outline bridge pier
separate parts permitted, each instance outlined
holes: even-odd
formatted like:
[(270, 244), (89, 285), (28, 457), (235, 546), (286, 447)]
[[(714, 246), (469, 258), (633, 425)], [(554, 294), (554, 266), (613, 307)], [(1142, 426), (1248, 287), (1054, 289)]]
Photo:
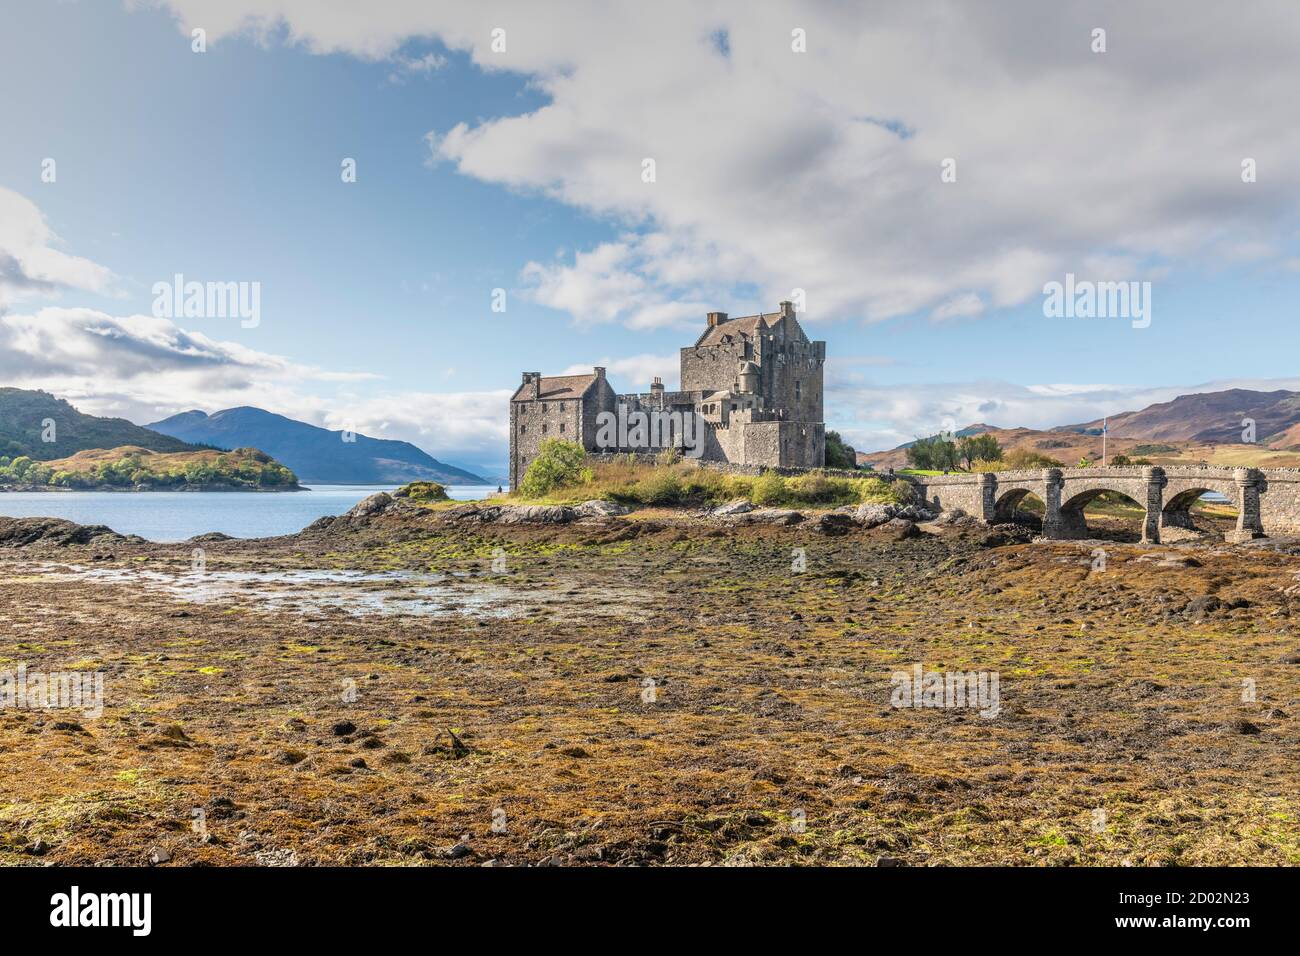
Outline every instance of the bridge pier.
[(1045, 538), (1052, 539), (1064, 539), (1078, 536), (1074, 523), (1062, 515), (1061, 501), (1064, 483), (1062, 470), (1055, 468), (1044, 469), (1042, 476), (1044, 487), (1043, 499), (1045, 506), (1042, 531)]
[(1265, 536), (1262, 521), (1260, 501), (1260, 494), (1263, 475), (1258, 469), (1248, 468), (1239, 468), (1234, 470), (1233, 477), (1238, 489), (1238, 516), (1236, 529), (1225, 536), (1229, 542), (1242, 542)]
[(1143, 477), (1146, 492), (1145, 509), (1142, 531), (1142, 543), (1159, 543), (1164, 501), (1164, 489), (1168, 482), (1164, 470), (1158, 466), (1144, 468)]

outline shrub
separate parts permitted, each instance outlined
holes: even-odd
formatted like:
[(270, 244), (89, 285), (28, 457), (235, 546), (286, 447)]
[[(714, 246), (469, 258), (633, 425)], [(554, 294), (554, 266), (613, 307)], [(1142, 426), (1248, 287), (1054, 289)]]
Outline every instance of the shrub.
[(725, 500), (728, 493), (727, 486), (727, 476), (717, 470), (705, 468), (691, 468), (680, 476), (681, 492), (683, 498), (709, 503)]
[(722, 494), (718, 497), (722, 501), (728, 501), (740, 498), (751, 499), (756, 479), (750, 476), (736, 475), (725, 475), (722, 485)]
[(857, 499), (859, 503), (884, 504), (888, 503), (905, 504), (910, 503), (914, 497), (914, 490), (912, 485), (905, 480), (886, 481), (880, 478), (868, 478), (857, 481)]
[(750, 497), (753, 504), (763, 506), (783, 504), (787, 497), (787, 491), (784, 480), (781, 476), (771, 472), (766, 472), (754, 480)]
[(1013, 449), (1005, 453), (1001, 463), (1003, 467), (999, 469), (991, 468), (986, 470), (1025, 470), (1037, 468), (1063, 467), (1063, 462), (1028, 448), (1021, 447)]
[(670, 471), (656, 470), (635, 484), (631, 491), (636, 500), (643, 504), (653, 506), (665, 506), (679, 503), (684, 495), (682, 485), (676, 474)]
[(847, 481), (842, 482), (834, 481), (818, 471), (809, 473), (786, 479), (785, 483), (787, 494), (797, 501), (812, 504), (830, 502), (842, 492)]
[(543, 440), (539, 455), (529, 466), (519, 489), (525, 497), (534, 498), (543, 497), (560, 488), (590, 480), (591, 471), (585, 467), (585, 451), (576, 443), (558, 439)]
[(432, 481), (414, 481), (404, 486), (405, 496), (412, 501), (445, 501), (449, 499), (446, 489), (443, 485)]

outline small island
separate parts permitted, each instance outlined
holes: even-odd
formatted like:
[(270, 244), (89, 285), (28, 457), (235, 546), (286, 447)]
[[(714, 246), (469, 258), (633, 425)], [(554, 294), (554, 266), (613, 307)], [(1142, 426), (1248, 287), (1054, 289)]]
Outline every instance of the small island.
[(129, 445), (110, 449), (88, 449), (60, 459), (39, 461), (23, 454), (15, 457), (0, 456), (0, 491), (303, 491), (294, 472), (258, 449), (241, 448), (230, 451), (211, 449), (177, 452), (158, 452), (139, 446)]

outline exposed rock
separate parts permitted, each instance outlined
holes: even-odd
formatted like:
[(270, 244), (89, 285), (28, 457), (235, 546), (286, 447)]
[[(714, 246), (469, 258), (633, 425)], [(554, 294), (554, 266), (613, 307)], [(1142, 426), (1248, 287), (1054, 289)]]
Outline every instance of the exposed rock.
[(102, 547), (120, 543), (143, 543), (144, 539), (137, 536), (123, 536), (102, 525), (82, 525), (63, 519), (41, 517), (25, 518), (14, 518), (0, 517), (0, 548), (18, 548), (42, 545), (56, 546), (91, 545)]
[(344, 517), (351, 518), (362, 518), (375, 516), (383, 513), (393, 504), (393, 496), (385, 492), (379, 492), (364, 499), (347, 512)]
[(1222, 606), (1220, 599), (1212, 595), (1203, 595), (1190, 601), (1184, 609), (1187, 614), (1198, 619), (1219, 610)]
[(577, 505), (573, 510), (581, 518), (598, 517), (611, 517), (629, 514), (630, 509), (618, 503), (604, 500), (590, 500)]
[(812, 522), (813, 529), (819, 533), (829, 536), (842, 536), (847, 534), (856, 526), (852, 516), (841, 512), (830, 512), (820, 516)]
[(568, 506), (534, 505), (521, 505), (517, 506), (501, 506), (496, 522), (505, 525), (525, 523), (552, 524), (564, 524), (574, 521), (577, 516), (575, 509)]
[(714, 508), (710, 513), (711, 516), (720, 517), (724, 517), (748, 513), (754, 511), (754, 506), (746, 499), (741, 498), (733, 500), (727, 503)]
[(787, 509), (765, 508), (751, 511), (744, 516), (748, 523), (787, 526), (802, 522), (806, 516), (799, 511)]
[(463, 842), (458, 842), (444, 852), (445, 857), (453, 860), (465, 858), (473, 854), (470, 846)]
[(937, 517), (936, 513), (914, 504), (908, 504), (899, 506), (888, 506), (894, 508), (892, 517), (905, 519), (913, 522), (930, 521)]
[(965, 528), (979, 526), (985, 523), (980, 519), (967, 513), (959, 508), (954, 508), (942, 512), (933, 519), (933, 523), (940, 526)]
[(893, 516), (892, 506), (883, 504), (861, 504), (855, 514), (855, 520), (864, 527), (871, 528), (881, 525), (890, 520)]
[(901, 540), (918, 537), (922, 534), (919, 529), (913, 521), (901, 517), (891, 519), (878, 527), (880, 532), (896, 540)]

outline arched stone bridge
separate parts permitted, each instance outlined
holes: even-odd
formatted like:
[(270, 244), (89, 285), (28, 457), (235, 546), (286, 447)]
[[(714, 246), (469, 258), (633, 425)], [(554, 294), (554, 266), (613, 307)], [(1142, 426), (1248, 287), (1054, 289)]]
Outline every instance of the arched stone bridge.
[(1098, 467), (932, 476), (905, 475), (933, 510), (959, 509), (990, 522), (1009, 521), (1022, 500), (1032, 492), (1045, 503), (1043, 534), (1049, 538), (1081, 538), (1089, 536), (1083, 509), (1104, 492), (1119, 492), (1145, 507), (1142, 541), (1159, 542), (1162, 527), (1191, 527), (1190, 507), (1206, 492), (1219, 492), (1239, 510), (1236, 530), (1228, 538), (1237, 541), (1270, 535), (1300, 535), (1300, 469), (1262, 469), (1190, 466)]

